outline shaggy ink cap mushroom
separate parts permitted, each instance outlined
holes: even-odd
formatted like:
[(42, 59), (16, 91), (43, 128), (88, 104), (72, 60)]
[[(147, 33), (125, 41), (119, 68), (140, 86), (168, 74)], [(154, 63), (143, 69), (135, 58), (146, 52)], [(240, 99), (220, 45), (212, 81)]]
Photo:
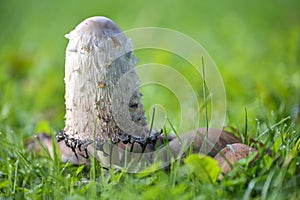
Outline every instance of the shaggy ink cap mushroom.
[(96, 142), (96, 149), (102, 151), (104, 143), (117, 143), (131, 135), (139, 138), (143, 138), (147, 136), (149, 132), (144, 114), (144, 110), (141, 101), (140, 82), (135, 70), (135, 66), (137, 59), (132, 53), (132, 45), (131, 40), (126, 37), (118, 26), (111, 20), (105, 17), (92, 17), (85, 20), (65, 37), (70, 39), (66, 50), (65, 71), (65, 103), (66, 107), (65, 124), (64, 130), (58, 136), (59, 140), (65, 140), (66, 144), (73, 149), (78, 148), (82, 146), (86, 149), (89, 144)]

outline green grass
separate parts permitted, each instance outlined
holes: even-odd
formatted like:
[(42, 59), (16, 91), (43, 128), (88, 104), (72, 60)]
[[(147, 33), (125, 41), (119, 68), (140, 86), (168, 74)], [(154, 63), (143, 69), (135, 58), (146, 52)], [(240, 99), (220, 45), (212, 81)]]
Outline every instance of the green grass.
[[(232, 172), (224, 176), (223, 180), (218, 180), (218, 165), (209, 157), (191, 155), (185, 159), (186, 165), (176, 161), (172, 164), (168, 173), (162, 170), (151, 173), (137, 174), (129, 174), (124, 171), (111, 170), (107, 171), (103, 170), (97, 160), (93, 160), (91, 166), (73, 166), (69, 164), (62, 164), (59, 159), (52, 159), (46, 150), (43, 157), (37, 156), (26, 151), (23, 145), (15, 142), (17, 136), (13, 133), (1, 133), (1, 142), (2, 146), (0, 175), (1, 179), (0, 189), (2, 197), (11, 197), (32, 199), (47, 198), (63, 198), (67, 197), (88, 199), (98, 197), (105, 199), (126, 199), (130, 198), (143, 199), (188, 199), (192, 198), (211, 199), (253, 198), (270, 199), (295, 199), (299, 198), (300, 159), (299, 155), (300, 141), (300, 131), (295, 129), (295, 124), (287, 120), (272, 126), (264, 135), (258, 136), (263, 143), (264, 147), (258, 147), (260, 158), (253, 163), (250, 163), (250, 158), (239, 161)], [(272, 155), (266, 154), (266, 148), (272, 149)], [(258, 128), (264, 128), (260, 124)]]
[[(157, 1), (135, 1), (131, 3), (119, 0), (115, 1), (58, 1), (21, 1), (14, 0), (0, 3), (0, 145), (0, 197), (33, 199), (48, 198), (83, 198), (100, 197), (104, 199), (194, 199), (249, 199), (299, 199), (300, 176), (300, 123), (298, 107), (300, 96), (300, 17), (299, 11), (300, 3), (296, 0), (255, 1), (247, 2), (229, 0), (221, 1)], [(209, 158), (191, 157), (187, 165), (176, 162), (172, 164), (170, 174), (161, 170), (144, 176), (111, 170), (104, 172), (96, 161), (91, 167), (63, 164), (57, 159), (52, 159), (45, 151), (45, 156), (40, 157), (27, 151), (23, 144), (23, 140), (39, 132), (53, 134), (64, 127), (64, 53), (67, 41), (63, 36), (85, 18), (94, 15), (104, 15), (113, 19), (124, 30), (138, 27), (155, 26), (177, 30), (193, 38), (205, 48), (218, 66), (225, 85), (227, 98), (227, 108), (226, 125), (239, 129), (242, 135), (248, 135), (263, 143), (265, 147), (257, 147), (261, 158), (250, 164), (247, 159), (239, 162), (232, 172), (220, 180), (213, 181), (198, 175), (203, 169), (199, 163), (210, 163)], [(191, 82), (193, 89), (202, 97), (202, 80), (182, 58), (165, 52), (148, 49), (135, 52), (141, 63), (155, 62), (171, 66)], [(164, 88), (150, 86), (142, 89), (144, 95), (143, 99), (149, 121), (152, 113), (151, 107), (155, 102), (165, 106), (170, 120), (176, 129), (180, 119), (180, 112), (178, 103), (172, 94)], [(274, 151), (271, 156), (266, 154), (266, 147)], [(167, 125), (166, 130), (170, 132), (172, 128)]]

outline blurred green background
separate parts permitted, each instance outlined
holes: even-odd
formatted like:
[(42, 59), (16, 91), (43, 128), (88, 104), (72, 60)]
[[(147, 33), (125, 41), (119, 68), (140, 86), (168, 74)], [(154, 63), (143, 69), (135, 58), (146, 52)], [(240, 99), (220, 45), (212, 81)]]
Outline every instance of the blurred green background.
[[(192, 0), (188, 1), (155, 0), (147, 1), (129, 1), (113, 0), (61, 1), (57, 0), (45, 1), (30, 0), (24, 1), (11, 0), (0, 2), (0, 131), (11, 131), (20, 132), (27, 136), (37, 131), (50, 131), (62, 129), (64, 125), (64, 52), (68, 41), (63, 36), (84, 19), (91, 16), (102, 15), (111, 18), (124, 30), (140, 27), (153, 26), (173, 29), (192, 37), (206, 49), (217, 65), (225, 83), (227, 98), (227, 117), (226, 124), (240, 127), (244, 126), (245, 107), (247, 109), (250, 129), (254, 130), (257, 119), (268, 117), (277, 120), (287, 115), (296, 116), (300, 93), (300, 0), (246, 1), (235, 1), (231, 0), (217, 1)], [(177, 59), (167, 56), (154, 56), (153, 62), (167, 63), (178, 62), (171, 59)], [(144, 93), (144, 99), (147, 110), (151, 102), (151, 98)], [(167, 93), (158, 97), (169, 102)], [(143, 60), (144, 52), (137, 52), (136, 56)], [(149, 51), (148, 59), (155, 55)]]

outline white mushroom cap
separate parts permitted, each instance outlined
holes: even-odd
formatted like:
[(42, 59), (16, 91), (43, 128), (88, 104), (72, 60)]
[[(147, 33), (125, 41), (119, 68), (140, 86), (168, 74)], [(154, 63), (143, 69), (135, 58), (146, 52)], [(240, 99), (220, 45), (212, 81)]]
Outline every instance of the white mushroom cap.
[(70, 39), (71, 38), (73, 34), (79, 35), (83, 35), (88, 34), (86, 35), (94, 34), (98, 37), (100, 38), (109, 33), (110, 35), (117, 34), (122, 32), (120, 28), (110, 19), (106, 17), (101, 16), (97, 16), (95, 17), (91, 17), (86, 19), (77, 26), (70, 34), (66, 34), (66, 38)]
[(80, 23), (77, 27), (65, 36), (70, 40), (66, 50), (65, 73), (65, 82), (66, 88), (65, 99), (66, 109), (64, 134), (65, 134), (67, 144), (73, 149), (81, 145), (97, 142), (97, 145), (108, 141), (118, 142), (120, 138), (129, 135), (137, 135), (143, 137), (148, 130), (144, 115), (143, 106), (141, 102), (141, 95), (139, 91), (139, 79), (135, 70), (135, 65), (137, 60), (131, 53), (133, 48), (131, 40), (126, 37), (118, 26), (111, 20), (105, 17), (91, 17)]

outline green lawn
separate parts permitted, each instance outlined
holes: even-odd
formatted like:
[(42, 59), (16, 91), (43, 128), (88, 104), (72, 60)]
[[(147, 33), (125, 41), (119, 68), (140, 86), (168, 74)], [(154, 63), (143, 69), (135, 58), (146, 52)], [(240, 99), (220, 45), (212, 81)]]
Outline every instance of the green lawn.
[[(36, 1), (32, 0), (22, 1), (12, 0), (0, 3), (0, 145), (0, 197), (12, 197), (33, 199), (46, 198), (83, 198), (100, 197), (104, 199), (232, 199), (295, 199), (300, 198), (300, 110), (300, 2), (296, 0), (255, 1), (195, 1), (120, 1), (78, 1)], [(192, 38), (204, 47), (215, 62), (222, 77), (226, 92), (226, 114), (225, 125), (234, 127), (260, 141), (266, 146), (259, 148), (260, 159), (251, 164), (246, 160), (241, 161), (223, 180), (212, 181), (197, 175), (202, 169), (196, 161), (207, 162), (200, 158), (189, 165), (182, 165), (178, 162), (173, 163), (170, 174), (160, 170), (151, 174), (137, 175), (111, 170), (105, 173), (96, 162), (90, 167), (61, 164), (58, 159), (52, 159), (48, 156), (39, 157), (26, 151), (22, 140), (40, 132), (52, 134), (64, 128), (64, 69), (65, 49), (68, 41), (64, 36), (86, 17), (101, 15), (110, 17), (124, 30), (147, 26), (167, 28), (178, 31)], [(183, 58), (160, 50), (147, 49), (134, 52), (140, 60), (139, 64), (158, 63), (171, 66), (190, 82), (200, 99), (203, 93), (201, 76), (195, 75), (194, 70)], [(151, 105), (162, 104), (175, 127), (179, 127), (181, 111), (178, 102), (170, 91), (155, 85), (142, 87), (144, 105), (149, 121), (151, 117)], [(265, 148), (270, 148), (273, 152), (273, 156), (265, 155)], [(166, 78), (160, 74), (155, 74), (155, 77)], [(172, 129), (166, 125), (167, 132)], [(203, 99), (199, 104), (203, 106)], [(205, 115), (202, 109), (201, 116)], [(200, 124), (205, 125), (204, 120)]]

